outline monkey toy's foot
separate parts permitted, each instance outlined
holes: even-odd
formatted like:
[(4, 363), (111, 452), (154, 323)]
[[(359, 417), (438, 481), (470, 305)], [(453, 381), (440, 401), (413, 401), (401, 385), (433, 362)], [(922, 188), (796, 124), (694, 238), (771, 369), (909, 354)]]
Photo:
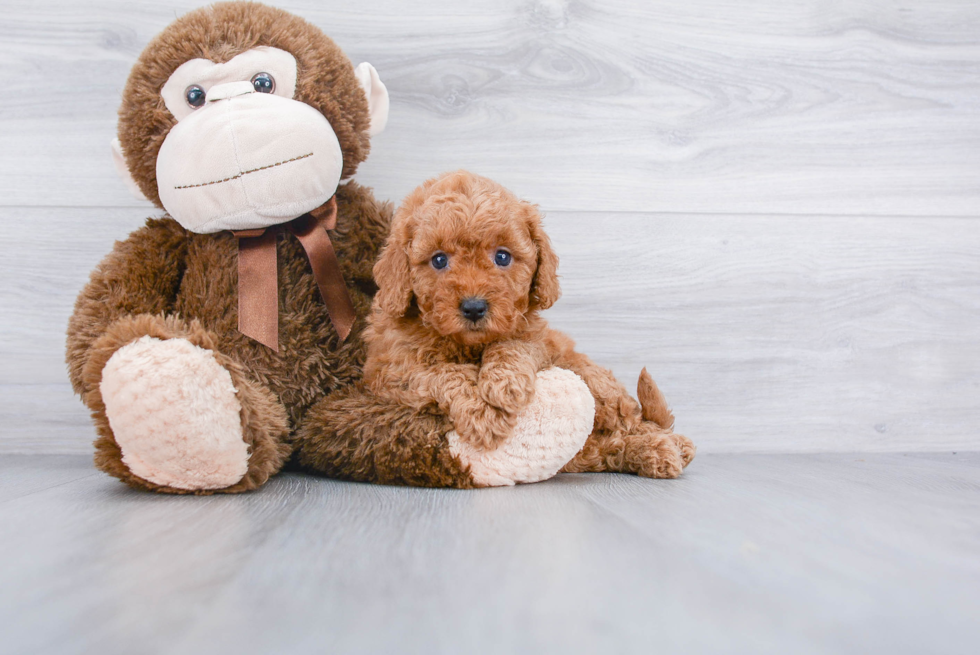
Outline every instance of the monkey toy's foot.
[(162, 340), (144, 335), (116, 351), (102, 370), (101, 393), (110, 427), (122, 454), (122, 461), (133, 475), (161, 487), (190, 491), (223, 489), (241, 481), (249, 469), (250, 448), (243, 435), (241, 405), (229, 371), (218, 363), (213, 352), (181, 338)]
[(462, 441), (454, 431), (447, 435), (451, 451), (464, 465), (468, 465), (470, 474), (477, 486), (501, 486), (540, 481), (552, 477), (581, 450), (593, 428), (595, 405), (593, 397), (585, 383), (574, 373), (557, 367), (537, 373), (534, 399), (518, 416), (518, 422), (512, 436), (492, 451), (483, 451)]

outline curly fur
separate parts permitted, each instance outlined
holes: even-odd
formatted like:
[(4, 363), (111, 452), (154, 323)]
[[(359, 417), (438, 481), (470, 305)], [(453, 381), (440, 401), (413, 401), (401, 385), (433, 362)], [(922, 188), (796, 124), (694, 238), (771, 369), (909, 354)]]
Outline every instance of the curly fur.
[[(362, 392), (349, 398), (348, 410), (360, 425), (362, 413), (381, 406), (416, 412), (441, 412), (450, 420), (462, 440), (475, 448), (492, 449), (512, 434), (517, 414), (533, 400), (537, 372), (554, 366), (570, 370), (583, 378), (596, 403), (593, 431), (581, 452), (565, 466), (564, 471), (619, 471), (654, 477), (676, 477), (695, 455), (690, 440), (671, 431), (673, 419), (657, 387), (644, 369), (637, 392), (642, 404), (633, 399), (611, 373), (576, 351), (570, 337), (549, 328), (538, 312), (551, 306), (559, 297), (558, 262), (534, 205), (521, 201), (495, 182), (461, 170), (423, 183), (397, 210), (389, 239), (373, 271), (379, 288), (364, 337), (369, 347)], [(322, 466), (303, 452), (312, 442), (335, 442), (331, 431), (344, 430), (335, 421), (317, 426), (323, 431), (300, 433), (300, 458), (309, 468), (361, 479), (372, 479), (348, 465)], [(480, 297), (490, 305), (486, 316), (475, 323), (464, 318), (459, 309), (462, 299)], [(497, 266), (493, 255), (503, 247), (513, 256), (508, 266)], [(450, 265), (439, 271), (430, 264), (434, 253), (447, 254)], [(411, 441), (411, 425), (399, 425), (399, 438)], [(348, 433), (348, 448), (361, 448), (356, 436)], [(444, 481), (435, 476), (425, 483), (439, 486)]]

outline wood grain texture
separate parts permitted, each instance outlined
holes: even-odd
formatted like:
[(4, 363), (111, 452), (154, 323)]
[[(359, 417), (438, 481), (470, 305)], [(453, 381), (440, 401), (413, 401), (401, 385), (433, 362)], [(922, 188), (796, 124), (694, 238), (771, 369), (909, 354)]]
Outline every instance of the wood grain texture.
[(0, 652), (206, 653), (566, 653), (589, 652), (644, 653), (972, 653), (980, 633), (980, 569), (974, 548), (980, 536), (980, 454), (961, 455), (711, 455), (700, 458), (677, 481), (654, 481), (614, 475), (565, 475), (544, 483), (505, 489), (470, 491), (407, 489), (328, 481), (296, 474), (281, 475), (257, 493), (233, 497), (165, 497), (136, 492), (92, 470), (88, 461), (40, 457), (4, 457), (2, 472), (36, 480), (47, 474), (48, 486), (16, 498), (0, 499), (0, 624), (4, 637)]
[[(461, 3), (452, 0), (347, 2), (306, 0), (279, 4), (327, 30), (354, 60), (374, 62), (392, 93), (391, 121), (360, 176), (384, 197), (398, 200), (423, 179), (444, 170), (467, 167), (497, 179), (550, 210), (976, 216), (980, 211), (980, 123), (975, 119), (980, 105), (980, 6), (972, 0), (831, 3), (815, 0), (751, 3), (717, 0), (686, 2), (514, 0)], [(115, 178), (108, 154), (120, 93), (132, 62), (149, 39), (176, 16), (204, 2), (44, 1), (6, 1), (1, 21), (0, 63), (8, 75), (0, 121), (0, 202), (10, 205), (132, 206), (134, 202)]]
[(901, 219), (825, 217), (552, 214), (546, 226), (562, 259), (563, 300), (550, 312), (549, 321), (575, 337), (581, 350), (611, 369), (632, 390), (642, 367), (647, 366), (674, 407), (679, 430), (712, 451), (812, 451), (980, 449), (980, 280), (972, 271), (980, 271), (980, 232), (970, 219)]
[(69, 383), (63, 381), (55, 384), (0, 384), (0, 455), (9, 453), (92, 454), (96, 434), (88, 410), (74, 394)]
[[(675, 410), (679, 429), (696, 441), (702, 452), (980, 450), (980, 341), (977, 337), (980, 311), (980, 232), (970, 219), (926, 219), (553, 213), (546, 217), (546, 227), (561, 258), (563, 297), (546, 315), (554, 326), (572, 335), (580, 347), (633, 390), (641, 367), (648, 366)], [(115, 238), (141, 223), (141, 209), (0, 209), (0, 227), (27, 221), (35, 230), (6, 229), (0, 233), (0, 277), (10, 281), (0, 289), (0, 404), (0, 452), (88, 452), (93, 433), (83, 406), (69, 393), (63, 360), (64, 329), (78, 291)]]
[[(649, 366), (675, 408), (680, 427), (707, 452), (980, 449), (980, 292), (976, 275), (980, 242), (980, 121), (980, 5), (970, 0), (829, 3), (813, 0), (762, 3), (517, 0), (471, 2), (370, 0), (357, 4), (305, 0), (280, 4), (327, 30), (355, 61), (374, 62), (392, 93), (392, 119), (357, 178), (395, 202), (428, 175), (463, 166), (496, 178), (548, 212), (547, 226), (562, 256), (565, 296), (549, 318), (632, 388), (641, 366)], [(107, 147), (127, 72), (144, 45), (176, 16), (204, 2), (13, 1), (0, 12), (0, 64), (7, 73), (0, 111), (0, 433), (0, 452), (89, 452), (93, 429), (65, 382), (62, 335), (74, 298), (90, 271), (118, 240), (156, 211), (130, 198), (112, 169)]]
[(0, 504), (85, 478), (103, 475), (83, 458), (75, 455), (46, 455), (42, 457), (6, 454), (0, 460)]

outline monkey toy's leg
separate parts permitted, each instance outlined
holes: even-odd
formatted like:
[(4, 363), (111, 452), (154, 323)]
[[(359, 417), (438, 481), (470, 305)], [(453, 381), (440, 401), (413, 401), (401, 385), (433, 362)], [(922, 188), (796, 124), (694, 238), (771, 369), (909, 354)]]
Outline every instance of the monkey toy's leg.
[(450, 452), (446, 436), (452, 429), (451, 421), (434, 406), (415, 408), (375, 396), (359, 385), (338, 390), (320, 400), (308, 411), (296, 433), (294, 460), (301, 468), (333, 478), (375, 483), (432, 487), (448, 487), (469, 488), (475, 486), (466, 466)]
[(583, 378), (596, 400), (596, 413), (594, 429), (581, 452), (563, 468), (563, 472), (620, 472), (655, 478), (677, 478), (695, 456), (695, 449), (689, 438), (672, 432), (673, 418), (661, 393), (645, 369), (641, 374), (638, 386), (639, 405), (609, 371), (596, 365), (584, 355), (573, 353), (561, 365), (567, 366)]
[(360, 387), (342, 389), (320, 400), (306, 415), (296, 437), (296, 461), (303, 468), (332, 477), (377, 483), (462, 488), (510, 485), (543, 480), (551, 477), (583, 447), (593, 424), (594, 403), (588, 388), (581, 379), (568, 371), (553, 368), (537, 373), (534, 400), (518, 413), (514, 433), (492, 450), (484, 450), (458, 438), (451, 422), (434, 404), (414, 407), (377, 397)]
[(151, 221), (116, 247), (97, 268), (79, 297), (69, 325), (66, 356), (73, 387), (91, 410), (99, 434), (94, 461), (100, 469), (136, 487), (173, 493), (204, 493), (240, 491), (257, 487), (282, 466), (290, 451), (287, 444), (288, 420), (283, 407), (270, 391), (252, 380), (239, 363), (218, 351), (216, 337), (194, 322), (187, 322), (171, 314), (183, 271), (187, 245), (186, 233), (172, 220)]
[(174, 317), (143, 315), (117, 320), (93, 345), (83, 374), (90, 384), (84, 400), (93, 412), (98, 433), (95, 460), (98, 467), (133, 486), (172, 493), (240, 492), (258, 487), (281, 468), (290, 453), (287, 441), (289, 423), (285, 409), (270, 391), (253, 381), (238, 362), (217, 350), (214, 336), (194, 322), (188, 325)]

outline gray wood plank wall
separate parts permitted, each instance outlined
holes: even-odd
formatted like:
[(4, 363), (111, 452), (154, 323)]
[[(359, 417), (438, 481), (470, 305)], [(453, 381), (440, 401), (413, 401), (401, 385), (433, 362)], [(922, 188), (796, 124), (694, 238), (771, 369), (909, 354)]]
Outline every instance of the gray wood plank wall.
[[(392, 96), (391, 121), (356, 178), (395, 202), (426, 177), (461, 166), (495, 178), (542, 207), (561, 258), (565, 296), (549, 316), (631, 387), (642, 365), (648, 366), (674, 406), (679, 426), (705, 451), (980, 450), (980, 4), (972, 0), (830, 2), (823, 0), (649, 2), (645, 1), (307, 1), (277, 3), (324, 28), (356, 62), (369, 60), (377, 67)], [(0, 126), (0, 452), (87, 452), (93, 433), (81, 403), (70, 394), (63, 366), (63, 330), (76, 292), (110, 245), (158, 211), (131, 198), (114, 174), (108, 150), (122, 88), (133, 61), (153, 34), (199, 2), (6, 0), (0, 13), (0, 67), (3, 83)]]

